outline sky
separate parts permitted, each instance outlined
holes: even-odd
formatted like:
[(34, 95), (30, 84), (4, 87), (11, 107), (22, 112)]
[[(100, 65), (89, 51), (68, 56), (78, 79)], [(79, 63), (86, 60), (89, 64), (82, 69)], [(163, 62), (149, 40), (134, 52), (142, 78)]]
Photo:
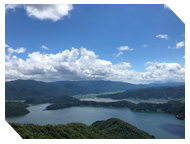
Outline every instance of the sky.
[(136, 84), (143, 83), (141, 84), (164, 82), (185, 82), (185, 25), (168, 6), (164, 5), (137, 4), (133, 5), (129, 4), (97, 5), (41, 5), (5, 5), (5, 71), (6, 81), (21, 79), (31, 79), (48, 82), (50, 81), (75, 80), (106, 80), (127, 82)]

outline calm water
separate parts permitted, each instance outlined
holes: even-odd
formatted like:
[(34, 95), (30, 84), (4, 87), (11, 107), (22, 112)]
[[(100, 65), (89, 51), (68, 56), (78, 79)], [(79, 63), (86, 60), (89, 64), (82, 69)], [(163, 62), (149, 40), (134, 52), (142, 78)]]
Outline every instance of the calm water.
[(9, 122), (15, 122), (23, 124), (26, 123), (32, 123), (41, 125), (52, 124), (65, 124), (73, 122), (80, 122), (89, 125), (98, 120), (105, 120), (113, 117), (118, 118), (127, 122), (145, 131), (159, 139), (175, 139), (184, 138), (185, 136), (185, 121), (179, 120), (177, 119), (173, 116), (168, 114), (162, 113), (147, 113), (133, 112), (129, 109), (123, 108), (107, 108), (85, 107), (74, 107), (63, 109), (58, 110), (42, 111), (45, 107), (49, 105), (50, 104), (42, 104), (40, 105), (32, 106), (28, 108), (30, 111), (30, 113), (26, 115), (17, 117), (7, 118), (5, 119)]

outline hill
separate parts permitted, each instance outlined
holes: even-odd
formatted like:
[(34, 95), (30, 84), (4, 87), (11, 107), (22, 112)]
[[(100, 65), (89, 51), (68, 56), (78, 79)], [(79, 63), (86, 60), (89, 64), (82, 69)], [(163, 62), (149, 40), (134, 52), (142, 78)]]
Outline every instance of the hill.
[(129, 108), (133, 111), (144, 112), (163, 112), (175, 115), (176, 118), (183, 120), (185, 119), (185, 103), (183, 102), (174, 101), (170, 101), (167, 103), (159, 104), (147, 103), (143, 103), (135, 104), (127, 101), (109, 102), (104, 102), (86, 101), (79, 101), (81, 100), (73, 102), (65, 103), (55, 103), (50, 105), (46, 107), (46, 110), (53, 110), (62, 109), (75, 106), (92, 107), (105, 107), (112, 108), (110, 107), (125, 108)]
[(49, 82), (49, 83), (32, 80), (19, 80), (21, 79), (13, 81), (7, 82), (5, 84), (5, 96), (7, 100), (27, 100), (32, 98), (36, 98), (40, 101), (44, 101), (44, 99), (55, 98), (55, 97), (66, 96), (70, 96), (79, 94), (100, 93), (118, 91), (125, 91), (131, 89), (144, 88), (152, 86), (150, 85), (152, 84), (146, 85), (141, 85), (143, 84), (137, 85), (123, 82), (105, 81), (101, 80), (97, 81), (69, 81)]
[(54, 125), (47, 125), (43, 126), (31, 124), (25, 124), (23, 125), (15, 123), (10, 123), (10, 124), (17, 132), (22, 138), (27, 139), (153, 139), (154, 137), (143, 131), (133, 126), (128, 123), (121, 120), (114, 118), (112, 118), (105, 121), (98, 121), (94, 123), (90, 126), (80, 123), (74, 123)]
[(185, 87), (183, 84), (182, 86), (170, 87), (154, 87), (144, 88), (129, 90), (125, 91), (125, 92), (113, 94), (104, 95), (100, 95), (97, 97), (105, 98), (120, 99), (133, 98), (144, 99), (148, 99), (153, 98), (158, 99), (162, 98), (167, 99), (172, 99), (185, 98)]
[(49, 83), (32, 80), (16, 80), (14, 81), (6, 82), (5, 85), (5, 96), (7, 100), (27, 100), (33, 98), (43, 98), (47, 99), (56, 97), (65, 96), (70, 95), (68, 96), (79, 94), (98, 93), (116, 91), (123, 91), (129, 89), (138, 88), (138, 86), (132, 84), (120, 82), (104, 81), (69, 81), (51, 82)]
[(32, 98), (50, 98), (57, 97), (65, 95), (71, 95), (81, 93), (90, 93), (90, 91), (86, 89), (79, 86), (70, 85), (64, 84), (66, 85), (59, 86), (55, 83), (48, 83), (31, 80), (15, 80), (17, 81), (13, 81), (7, 82), (5, 84), (5, 98), (8, 100), (12, 100), (10, 99), (17, 100), (26, 100)]
[(30, 113), (28, 112), (30, 111), (25, 108), (29, 106), (28, 105), (24, 103), (20, 102), (6, 102), (5, 105), (5, 115), (6, 117), (10, 117), (24, 115)]

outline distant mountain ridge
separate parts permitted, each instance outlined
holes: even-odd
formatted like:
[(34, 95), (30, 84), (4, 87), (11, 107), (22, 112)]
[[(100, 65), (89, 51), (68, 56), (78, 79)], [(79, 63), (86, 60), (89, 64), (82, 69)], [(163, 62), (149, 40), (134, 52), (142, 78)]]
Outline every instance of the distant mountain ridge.
[(170, 87), (167, 86), (163, 87), (156, 87), (140, 88), (133, 90), (128, 90), (121, 93), (112, 94), (102, 95), (97, 96), (103, 98), (121, 99), (133, 98), (144, 99), (148, 99), (152, 98), (157, 99), (180, 99), (180, 98), (184, 99), (185, 97), (185, 87), (183, 84), (182, 86)]
[(5, 83), (5, 96), (7, 100), (12, 100), (10, 99), (17, 100), (27, 100), (33, 98), (51, 98), (63, 96), (67, 95), (68, 96), (79, 94), (98, 93), (108, 92), (119, 91), (125, 91), (131, 89), (144, 88), (152, 86), (150, 85), (152, 84), (146, 85), (140, 84), (138, 85), (127, 83), (122, 82), (106, 81), (101, 80), (97, 81), (68, 81), (48, 82), (49, 83), (39, 81), (31, 80), (24, 80), (18, 79), (20, 80), (10, 81)]

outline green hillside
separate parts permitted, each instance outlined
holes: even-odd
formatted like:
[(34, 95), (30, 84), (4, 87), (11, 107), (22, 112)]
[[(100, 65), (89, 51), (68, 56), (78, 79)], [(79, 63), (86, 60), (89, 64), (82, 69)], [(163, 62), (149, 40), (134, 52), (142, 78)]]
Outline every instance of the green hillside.
[(26, 114), (30, 113), (28, 112), (30, 111), (25, 108), (29, 106), (28, 105), (24, 103), (18, 102), (6, 102), (5, 105), (5, 116), (8, 117), (14, 116), (18, 116)]
[(104, 102), (86, 101), (79, 101), (79, 102), (61, 103), (55, 103), (50, 105), (45, 108), (48, 110), (53, 110), (62, 109), (75, 106), (85, 106), (90, 107), (88, 106), (95, 107), (106, 107), (110, 108), (114, 107), (121, 108), (129, 108), (133, 111), (144, 112), (163, 112), (175, 115), (176, 118), (183, 120), (185, 119), (185, 104), (184, 102), (170, 101), (167, 103), (162, 104), (144, 103), (135, 104), (127, 101), (109, 102)]
[(148, 99), (153, 98), (158, 99), (162, 98), (167, 99), (172, 99), (185, 98), (185, 87), (183, 84), (182, 86), (172, 87), (154, 87), (144, 88), (138, 89), (128, 90), (122, 93), (111, 94), (105, 95), (100, 95), (97, 97), (105, 98), (120, 99), (133, 98), (144, 99)]
[(31, 124), (25, 124), (23, 125), (15, 123), (10, 123), (10, 124), (17, 132), (23, 139), (153, 139), (154, 137), (143, 131), (129, 124), (128, 123), (115, 118), (112, 118), (105, 121), (98, 121), (94, 123), (90, 126), (80, 123), (71, 123), (67, 124), (51, 125), (47, 125), (43, 126)]

